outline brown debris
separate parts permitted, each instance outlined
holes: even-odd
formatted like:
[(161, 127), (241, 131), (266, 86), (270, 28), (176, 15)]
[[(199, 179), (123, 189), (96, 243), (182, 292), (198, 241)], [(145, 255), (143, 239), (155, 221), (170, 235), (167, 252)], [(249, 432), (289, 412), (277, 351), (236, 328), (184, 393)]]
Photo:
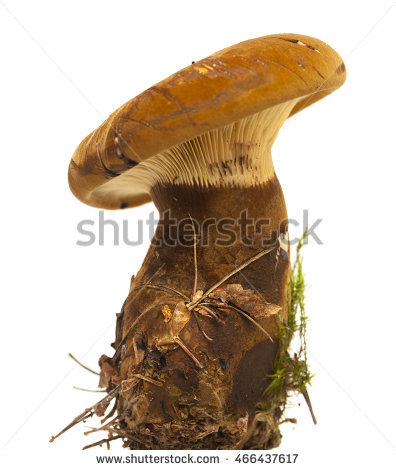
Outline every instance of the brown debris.
[(163, 340), (157, 343), (157, 346), (163, 346), (175, 344), (177, 345), (189, 356), (199, 369), (203, 369), (203, 365), (200, 362), (195, 356), (187, 347), (182, 341), (179, 337), (175, 337), (169, 340)]
[(100, 417), (103, 416), (104, 416), (105, 413), (107, 408), (106, 404), (102, 403), (99, 403), (95, 406), (94, 410), (95, 414)]
[(177, 303), (171, 319), (170, 324), (171, 331), (174, 336), (177, 336), (189, 321), (191, 317), (191, 315), (184, 302), (182, 301)]
[(116, 369), (112, 364), (112, 359), (105, 355), (102, 355), (99, 360), (100, 371), (99, 388), (102, 388), (107, 389), (110, 383), (113, 376), (117, 376), (118, 374)]
[(159, 381), (143, 375), (141, 374), (133, 374), (133, 377), (140, 379), (158, 386), (161, 387), (163, 386), (163, 383)]
[(82, 448), (82, 450), (86, 450), (93, 447), (98, 446), (102, 447), (102, 444), (106, 444), (109, 451), (110, 447), (109, 443), (113, 440), (122, 438), (124, 436), (114, 436), (106, 439), (103, 439), (94, 443), (87, 445)]
[(144, 347), (138, 347), (136, 339), (136, 336), (134, 336), (132, 340), (133, 349), (134, 353), (135, 361), (135, 367), (139, 366), (143, 360), (145, 355), (145, 351)]
[(164, 305), (161, 310), (164, 317), (164, 321), (167, 323), (172, 319), (172, 315), (173, 315), (171, 310), (169, 306), (168, 305)]
[(99, 373), (91, 369), (85, 365), (81, 363), (78, 359), (75, 358), (73, 354), (69, 353), (68, 356), (72, 359), (79, 365), (86, 370), (92, 373), (92, 374), (99, 375)]
[(227, 307), (227, 302), (233, 304), (251, 315), (255, 319), (265, 318), (280, 313), (281, 307), (277, 305), (267, 302), (262, 296), (257, 294), (252, 289), (245, 289), (239, 284), (229, 284), (224, 287), (219, 287), (207, 296), (213, 300), (222, 302), (224, 307)]
[(119, 392), (124, 393), (128, 391), (134, 387), (137, 383), (138, 381), (139, 380), (135, 377), (132, 378), (123, 380), (121, 384), (121, 388)]

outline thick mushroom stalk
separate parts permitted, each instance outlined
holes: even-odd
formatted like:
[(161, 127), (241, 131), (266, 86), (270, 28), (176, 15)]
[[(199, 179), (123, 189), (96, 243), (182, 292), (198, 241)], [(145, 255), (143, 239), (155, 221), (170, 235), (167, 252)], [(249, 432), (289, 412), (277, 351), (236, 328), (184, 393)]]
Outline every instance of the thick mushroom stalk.
[[(151, 247), (141, 268), (133, 282), (120, 321), (121, 336), (125, 339), (125, 357), (119, 361), (121, 378), (125, 379), (136, 372), (161, 380), (161, 389), (148, 382), (142, 384), (135, 396), (145, 396), (147, 409), (133, 424), (165, 425), (170, 422), (182, 425), (185, 439), (177, 444), (186, 448), (205, 444), (196, 440), (204, 429), (218, 429), (229, 438), (222, 444), (232, 448), (242, 437), (255, 414), (256, 406), (269, 382), (268, 376), (273, 370), (273, 364), (277, 351), (278, 315), (287, 315), (286, 291), (290, 264), (284, 242), (281, 250), (278, 238), (286, 229), (286, 210), (279, 182), (274, 175), (269, 181), (251, 188), (214, 188), (202, 190), (185, 186), (177, 187), (155, 186), (153, 196), (162, 217)], [(146, 356), (158, 354), (160, 362), (139, 362), (139, 356), (134, 353), (134, 341), (147, 347)], [(252, 262), (221, 284), (199, 303), (205, 292), (253, 257), (262, 253), (261, 257)], [(171, 326), (179, 310), (185, 314), (181, 328)], [(197, 235), (196, 256), (194, 256), (194, 239), (189, 216), (194, 222)], [(120, 403), (120, 409), (128, 414), (128, 395)], [(182, 436), (177, 433), (166, 437), (163, 446)], [(178, 337), (186, 348), (166, 342)], [(192, 420), (199, 420), (196, 427), (187, 424)], [(226, 233), (223, 224), (228, 224)]]
[[(290, 269), (286, 205), (272, 162), (271, 148), (281, 126), (289, 116), (330, 93), (345, 81), (345, 67), (337, 53), (326, 44), (314, 38), (285, 34), (254, 39), (223, 50), (182, 70), (149, 89), (114, 112), (104, 124), (82, 141), (73, 156), (69, 171), (69, 183), (74, 194), (88, 204), (109, 209), (132, 207), (152, 200), (160, 213), (160, 221), (143, 265), (132, 281), (129, 294), (118, 317), (113, 357), (101, 356), (101, 386), (107, 389), (109, 397), (88, 410), (102, 416), (111, 399), (115, 399), (115, 406), (106, 419), (116, 415), (104, 428), (131, 448), (164, 449), (272, 448), (280, 443), (279, 427), (289, 384), (286, 379), (279, 390), (283, 405), (273, 401), (269, 392), (275, 362), (285, 357), (290, 366), (295, 364), (278, 332), (288, 322)], [(88, 416), (82, 413), (73, 424)]]

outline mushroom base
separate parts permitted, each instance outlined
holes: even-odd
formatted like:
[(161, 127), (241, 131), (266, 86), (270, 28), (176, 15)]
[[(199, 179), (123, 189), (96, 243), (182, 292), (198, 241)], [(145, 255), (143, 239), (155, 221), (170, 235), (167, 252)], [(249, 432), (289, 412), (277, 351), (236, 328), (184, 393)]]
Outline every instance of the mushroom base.
[(119, 434), (123, 440), (123, 447), (135, 450), (209, 450), (220, 449), (224, 450), (247, 449), (255, 449), (268, 450), (279, 446), (281, 441), (281, 435), (277, 421), (272, 417), (268, 416), (256, 426), (248, 431), (246, 425), (246, 417), (234, 418), (236, 417), (220, 415), (212, 416), (211, 420), (205, 418), (187, 422), (179, 422), (175, 421), (166, 425), (157, 425), (143, 424), (135, 429), (122, 428), (111, 432), (113, 436)]
[[(73, 426), (93, 415), (103, 416), (114, 398), (116, 403), (102, 421), (105, 425), (88, 432), (107, 431), (109, 437), (84, 447), (84, 449), (107, 443), (108, 448), (113, 439), (122, 439), (124, 446), (133, 449), (269, 449), (279, 445), (281, 437), (279, 426), (283, 423), (296, 421), (283, 416), (289, 395), (294, 392), (301, 393), (305, 399), (315, 424), (317, 424), (306, 388), (312, 378), (307, 365), (305, 330), (307, 319), (304, 306), (305, 288), (300, 253), (302, 245), (301, 239), (297, 249), (297, 255), (291, 271), (287, 305), (287, 319), (278, 322), (278, 336), (276, 341), (258, 341), (252, 348), (239, 350), (246, 337), (241, 330), (239, 345), (233, 330), (237, 327), (246, 328), (246, 324), (225, 320), (223, 334), (231, 334), (231, 347), (238, 354), (225, 361), (221, 350), (226, 341), (220, 344), (217, 356), (205, 344), (193, 341), (187, 359), (182, 353), (187, 353), (180, 342), (174, 350), (160, 350), (165, 344), (157, 341), (162, 332), (156, 329), (153, 336), (157, 342), (149, 342), (142, 332), (136, 334), (141, 338), (138, 342), (129, 336), (119, 342), (121, 327), (128, 306), (125, 302), (117, 321), (116, 352), (112, 358), (103, 355), (99, 361), (101, 370), (99, 386), (107, 389), (108, 394), (93, 406), (87, 408), (59, 433), (51, 438), (51, 442)], [(191, 334), (198, 334), (191, 323), (178, 323), (188, 331), (183, 340), (191, 339)], [(290, 351), (291, 340), (294, 336), (298, 337), (299, 346), (295, 352)], [(128, 349), (133, 350), (134, 361), (131, 365)], [(191, 353), (192, 349), (198, 357), (197, 350), (201, 351), (200, 362)], [(231, 400), (226, 401), (220, 399), (228, 396)], [(272, 356), (276, 349), (276, 356), (272, 363)], [(273, 374), (267, 375), (268, 368), (272, 370)], [(158, 304), (153, 307), (154, 314)], [(111, 419), (117, 411), (117, 417)]]
[[(270, 374), (274, 372), (274, 363), (279, 347), (278, 339), (270, 340), (253, 324), (231, 310), (222, 318), (223, 324), (216, 324), (213, 319), (199, 318), (203, 330), (218, 344), (207, 341), (203, 336), (193, 315), (179, 335), (183, 345), (187, 346), (191, 356), (178, 344), (163, 345), (163, 338), (169, 338), (160, 308), (155, 305), (149, 314), (152, 318), (150, 322), (141, 320), (140, 328), (136, 330), (135, 344), (132, 339), (126, 343), (125, 354), (117, 360), (101, 357), (102, 378), (110, 371), (109, 391), (117, 384), (122, 384), (117, 399), (117, 411), (119, 418), (110, 435), (122, 437), (125, 447), (132, 449), (269, 449), (280, 444), (279, 420), (283, 417), (281, 408), (268, 397), (266, 401), (264, 392), (271, 383)], [(264, 399), (266, 411), (259, 410), (258, 405)], [(135, 350), (138, 361), (130, 362)]]

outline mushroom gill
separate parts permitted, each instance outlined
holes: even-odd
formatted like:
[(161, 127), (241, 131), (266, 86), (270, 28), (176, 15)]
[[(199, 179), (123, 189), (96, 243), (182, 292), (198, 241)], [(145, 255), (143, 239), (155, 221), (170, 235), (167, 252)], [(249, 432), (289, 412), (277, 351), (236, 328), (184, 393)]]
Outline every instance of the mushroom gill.
[(162, 152), (148, 159), (98, 188), (94, 192), (95, 197), (100, 197), (102, 191), (106, 192), (106, 197), (121, 200), (130, 196), (132, 188), (140, 192), (150, 193), (151, 188), (159, 183), (165, 185), (183, 185), (202, 188), (215, 187), (250, 187), (264, 183), (274, 177), (274, 169), (272, 161), (271, 150), (274, 141), (280, 129), (298, 100), (294, 99), (271, 107), (225, 126), (209, 131)]

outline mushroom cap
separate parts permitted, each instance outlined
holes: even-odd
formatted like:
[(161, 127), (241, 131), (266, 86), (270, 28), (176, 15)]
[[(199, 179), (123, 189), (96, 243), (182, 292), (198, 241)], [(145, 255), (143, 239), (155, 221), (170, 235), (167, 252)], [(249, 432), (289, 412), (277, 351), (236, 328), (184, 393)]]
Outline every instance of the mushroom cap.
[[(346, 69), (341, 57), (327, 44), (315, 38), (294, 34), (276, 34), (248, 40), (224, 49), (186, 67), (146, 90), (114, 111), (105, 122), (84, 139), (73, 154), (69, 167), (69, 185), (74, 195), (86, 204), (106, 209), (114, 209), (137, 206), (151, 200), (150, 192), (144, 186), (139, 184), (139, 163), (164, 151), (209, 131), (229, 124), (284, 102), (296, 100), (289, 116), (319, 100), (342, 85), (346, 77)], [(131, 178), (127, 190), (117, 191), (117, 178), (127, 171), (132, 175), (136, 172), (136, 178)]]

